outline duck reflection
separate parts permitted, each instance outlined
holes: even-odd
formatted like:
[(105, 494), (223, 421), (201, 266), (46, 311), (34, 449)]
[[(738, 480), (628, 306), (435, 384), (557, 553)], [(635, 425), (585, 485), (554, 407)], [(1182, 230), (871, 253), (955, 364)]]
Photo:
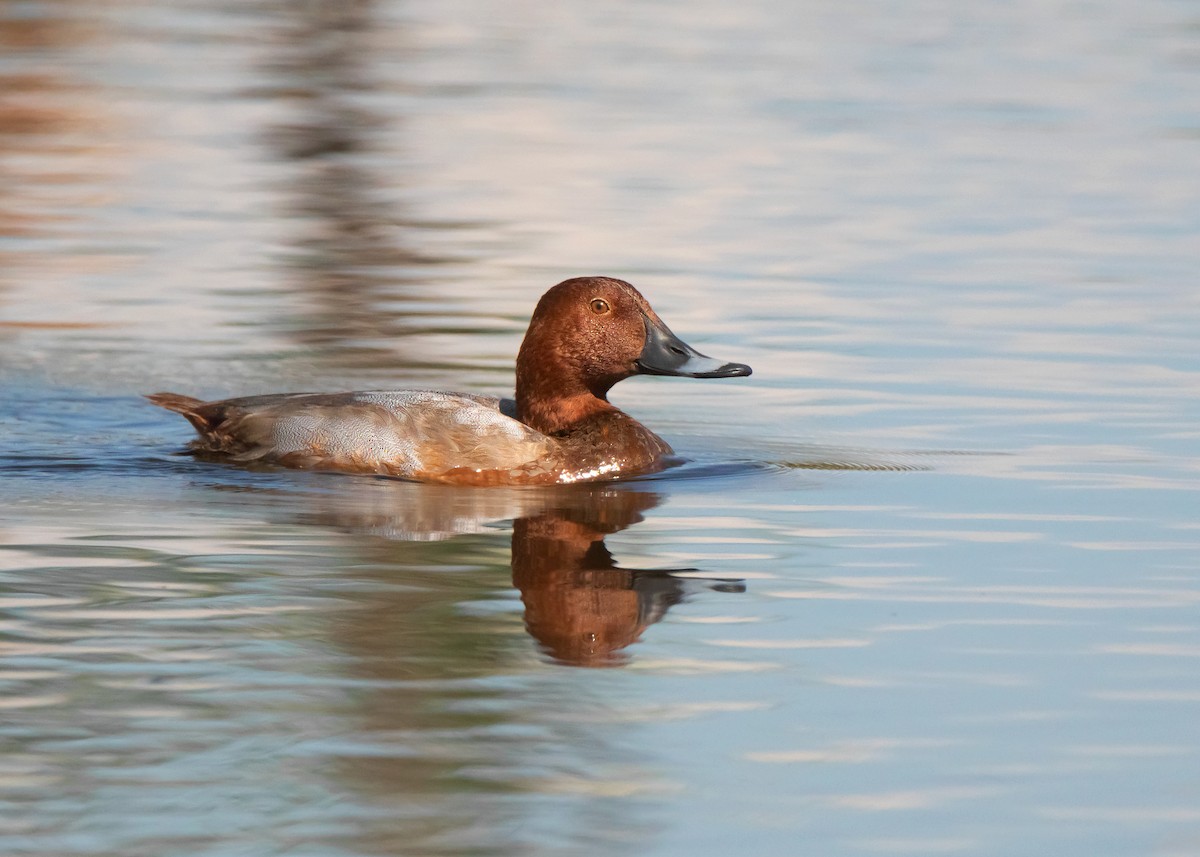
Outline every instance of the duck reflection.
[(744, 581), (694, 577), (695, 568), (637, 569), (620, 567), (604, 540), (644, 520), (644, 513), (663, 503), (662, 495), (630, 484), (545, 489), (482, 490), (379, 481), (365, 483), (370, 490), (323, 495), (303, 516), (306, 522), (403, 541), (435, 541), (496, 528), (498, 520), (512, 519), (511, 561), (512, 579), (525, 607), (525, 628), (549, 657), (562, 664), (593, 667), (620, 666), (629, 660), (624, 650), (641, 638), (647, 627), (662, 619), (669, 608), (699, 591), (743, 592)]
[[(39, 240), (50, 234), (60, 236), (98, 200), (109, 200), (109, 194), (97, 191), (113, 165), (114, 151), (125, 152), (123, 147), (104, 146), (101, 133), (114, 123), (105, 106), (111, 106), (111, 97), (93, 75), (77, 73), (81, 65), (69, 62), (54, 63), (46, 60), (103, 39), (103, 23), (86, 12), (85, 4), (69, 2), (49, 4), (0, 4), (0, 110), (0, 174), (0, 239), (8, 239), (0, 250), (0, 294), (46, 280), (46, 274), (35, 272), (48, 267), (60, 272), (67, 263), (78, 269), (94, 270), (93, 254), (38, 252)], [(0, 327), (19, 326), (6, 318)], [(44, 299), (29, 297), (34, 305), (46, 303)]]
[(513, 584), (519, 589), (524, 604), (526, 629), (551, 657), (562, 663), (583, 666), (616, 666), (627, 662), (623, 649), (638, 641), (647, 627), (661, 619), (669, 609), (698, 587), (707, 586), (728, 592), (744, 591), (743, 582), (702, 580), (679, 576), (696, 569), (643, 570), (619, 568), (603, 539), (643, 520), (643, 512), (661, 503), (660, 495), (642, 491), (601, 489), (582, 502), (556, 507), (514, 521), (512, 548)]

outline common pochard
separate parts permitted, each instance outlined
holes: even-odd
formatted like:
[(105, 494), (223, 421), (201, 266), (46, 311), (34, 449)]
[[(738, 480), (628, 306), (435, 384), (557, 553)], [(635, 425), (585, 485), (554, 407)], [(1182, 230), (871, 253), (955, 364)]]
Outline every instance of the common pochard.
[(705, 357), (675, 336), (632, 284), (605, 276), (568, 279), (548, 290), (537, 304), (516, 361), (515, 401), (471, 394), (418, 390), (272, 394), (207, 402), (170, 392), (146, 396), (152, 403), (185, 416), (200, 434), (191, 449), (237, 462), (265, 462), (296, 468), (391, 476), (418, 481), (478, 485), (549, 484), (620, 479), (664, 469), (673, 451), (663, 439), (607, 401), (607, 393), (617, 382), (637, 374), (719, 378), (751, 375), (750, 366)]

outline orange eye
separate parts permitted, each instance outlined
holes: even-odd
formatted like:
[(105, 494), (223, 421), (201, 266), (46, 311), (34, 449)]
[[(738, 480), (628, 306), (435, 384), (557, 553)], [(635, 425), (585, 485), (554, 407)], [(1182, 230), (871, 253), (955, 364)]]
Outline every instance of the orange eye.
[(610, 310), (610, 305), (603, 299), (597, 298), (590, 301), (590, 309), (596, 314), (607, 314)]

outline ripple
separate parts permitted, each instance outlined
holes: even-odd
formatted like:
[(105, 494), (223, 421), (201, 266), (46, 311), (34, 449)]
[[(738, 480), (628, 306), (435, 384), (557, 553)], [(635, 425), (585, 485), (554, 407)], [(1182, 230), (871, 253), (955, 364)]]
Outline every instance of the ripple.
[(770, 707), (769, 703), (752, 701), (711, 701), (707, 702), (683, 702), (625, 707), (619, 711), (603, 710), (564, 713), (549, 719), (573, 722), (607, 723), (615, 721), (631, 723), (651, 723), (690, 720), (716, 714), (742, 713), (763, 710)]
[(39, 696), (29, 695), (17, 695), (0, 698), (0, 709), (17, 709), (47, 707), (59, 705), (66, 702), (69, 698), (66, 694), (48, 694)]
[(643, 655), (629, 665), (634, 670), (677, 675), (695, 675), (752, 672), (760, 672), (780, 668), (780, 664), (766, 662), (719, 660), (708, 660), (682, 657), (664, 658)]
[(983, 800), (1001, 795), (1004, 790), (996, 787), (974, 787), (963, 786), (838, 795), (826, 797), (822, 801), (835, 808), (877, 812), (907, 811), (943, 807), (950, 803), (961, 801)]
[(709, 641), (710, 645), (735, 648), (770, 649), (788, 650), (799, 649), (861, 648), (871, 645), (873, 641), (865, 638), (816, 638), (812, 639), (769, 640), (759, 639), (719, 639)]
[(694, 480), (712, 480), (730, 478), (744, 478), (774, 472), (777, 468), (768, 463), (751, 461), (702, 462), (686, 460), (679, 465), (660, 472), (635, 478), (627, 481), (634, 483), (675, 482)]
[(859, 738), (821, 748), (751, 752), (744, 755), (747, 760), (772, 764), (859, 764), (895, 758), (897, 751), (908, 750), (940, 749), (961, 744), (961, 741), (941, 739)]
[(1037, 809), (1037, 813), (1046, 818), (1057, 821), (1072, 821), (1105, 824), (1130, 825), (1194, 823), (1200, 822), (1200, 808), (1193, 806), (1048, 806)]
[(876, 600), (903, 603), (1003, 604), (1076, 610), (1123, 610), (1137, 608), (1162, 608), (1177, 609), (1200, 603), (1200, 589), (1165, 587), (1161, 588), (1125, 587), (983, 585), (979, 586), (951, 585), (934, 581), (891, 580), (859, 581), (838, 578), (820, 581), (831, 588), (804, 590), (777, 590), (765, 594), (774, 598), (846, 601)]
[(926, 855), (931, 854), (949, 854), (980, 850), (980, 840), (970, 838), (916, 838), (891, 837), (870, 839), (854, 840), (849, 842), (855, 848), (871, 852)]
[(1140, 644), (1111, 644), (1098, 646), (1096, 650), (1103, 653), (1161, 657), (1169, 657), (1200, 658), (1200, 645), (1175, 644), (1163, 643), (1142, 643)]

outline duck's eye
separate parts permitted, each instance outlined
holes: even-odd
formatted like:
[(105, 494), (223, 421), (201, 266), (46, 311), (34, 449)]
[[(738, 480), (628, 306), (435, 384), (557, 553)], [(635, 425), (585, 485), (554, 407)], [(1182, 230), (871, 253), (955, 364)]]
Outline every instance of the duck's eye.
[(590, 301), (590, 309), (596, 314), (605, 314), (610, 311), (610, 307), (607, 301), (603, 299), (597, 298)]

